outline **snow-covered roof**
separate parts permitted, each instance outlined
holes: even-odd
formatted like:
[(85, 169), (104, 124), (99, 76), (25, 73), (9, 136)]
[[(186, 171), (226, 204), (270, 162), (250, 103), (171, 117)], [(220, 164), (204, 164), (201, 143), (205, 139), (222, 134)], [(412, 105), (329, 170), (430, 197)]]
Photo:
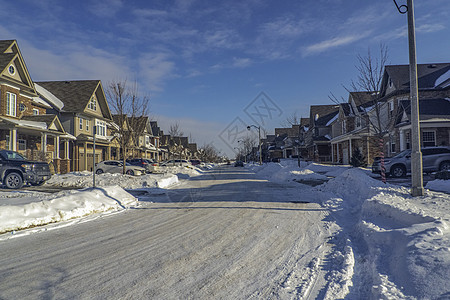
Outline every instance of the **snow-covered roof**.
[(47, 128), (48, 130), (47, 125), (45, 122), (41, 122), (26, 120), (21, 120), (9, 118), (1, 117), (0, 115), (0, 119), (17, 125), (25, 127), (36, 128), (46, 130)]
[[(64, 103), (50, 92), (41, 86), (39, 84), (35, 83), (35, 88), (38, 93), (46, 100), (49, 102), (59, 110), (60, 110), (64, 107)], [(35, 98), (39, 98), (40, 97), (35, 97)], [(34, 98), (32, 99), (35, 100)]]
[(442, 88), (446, 87), (450, 85), (450, 68), (449, 70), (438, 78), (437, 79), (435, 82), (434, 86), (436, 87), (446, 82), (443, 86), (441, 86)]
[(339, 114), (337, 114), (325, 124), (327, 125), (325, 126), (330, 126), (339, 116)]

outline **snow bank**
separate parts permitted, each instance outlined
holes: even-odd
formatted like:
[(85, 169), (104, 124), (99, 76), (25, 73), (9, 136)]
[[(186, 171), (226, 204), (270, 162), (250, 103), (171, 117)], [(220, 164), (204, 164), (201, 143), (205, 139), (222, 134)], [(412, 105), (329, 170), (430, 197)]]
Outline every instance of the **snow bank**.
[(450, 235), (449, 202), (450, 196), (429, 191), (425, 197), (411, 197), (409, 189), (402, 187), (383, 183), (368, 176), (364, 171), (357, 169), (349, 169), (337, 177), (320, 186), (317, 190), (325, 193), (323, 205), (332, 211), (332, 215), (336, 221), (343, 229), (342, 239), (351, 239), (354, 248), (355, 260), (359, 261), (358, 274), (367, 290), (359, 291), (357, 295), (369, 296), (377, 299), (404, 298), (410, 295), (420, 298), (438, 298), (448, 292), (447, 285), (450, 274), (450, 248), (448, 243)]
[(432, 190), (437, 191), (448, 193), (450, 194), (450, 180), (435, 180), (433, 181), (429, 181), (425, 187), (428, 189)]
[[(148, 174), (140, 176), (135, 176), (119, 174), (101, 173), (103, 174), (96, 175), (96, 186), (99, 187), (114, 185), (120, 186), (121, 188), (132, 189), (140, 188), (144, 187), (149, 188), (155, 187), (165, 188), (170, 185), (178, 182), (178, 177), (175, 175), (170, 173), (162, 174)], [(79, 188), (92, 187), (93, 182), (92, 173), (87, 171), (81, 172), (74, 172), (66, 174), (57, 174), (52, 176), (50, 180), (46, 182), (46, 185), (64, 187), (72, 187)]]
[(34, 202), (22, 205), (12, 205), (0, 206), (0, 233), (28, 228), (71, 219), (94, 213), (103, 212), (111, 210), (118, 210), (137, 205), (137, 199), (118, 186), (110, 186), (108, 187), (82, 190), (80, 191), (76, 190), (60, 192), (45, 200), (38, 202)]

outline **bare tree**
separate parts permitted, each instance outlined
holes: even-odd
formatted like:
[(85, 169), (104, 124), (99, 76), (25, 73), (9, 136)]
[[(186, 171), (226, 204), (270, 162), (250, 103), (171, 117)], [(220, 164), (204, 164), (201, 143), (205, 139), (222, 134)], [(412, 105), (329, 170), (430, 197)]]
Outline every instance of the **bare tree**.
[[(369, 136), (372, 135), (378, 138), (377, 146), (379, 149), (379, 154), (381, 158), (382, 172), (383, 181), (385, 182), (384, 163), (384, 146), (383, 137), (394, 120), (394, 118), (389, 119), (382, 111), (385, 104), (382, 100), (381, 93), (381, 87), (384, 69), (388, 59), (388, 48), (384, 44), (380, 44), (378, 57), (375, 57), (371, 54), (370, 47), (366, 56), (357, 55), (358, 64), (355, 66), (358, 72), (357, 80), (351, 82), (350, 87), (346, 88), (347, 92), (364, 92), (362, 93), (353, 93), (353, 97), (355, 101), (364, 111), (368, 129)], [(367, 99), (368, 94), (370, 96), (369, 103)], [(365, 101), (367, 105), (363, 105)]]
[(291, 114), (292, 115), (287, 116), (285, 120), (284, 120), (280, 123), (281, 125), (282, 126), (286, 128), (290, 127), (294, 125), (299, 125), (301, 120), (301, 117), (299, 117), (297, 111), (296, 111)]
[(199, 157), (202, 161), (213, 162), (217, 161), (219, 160), (220, 152), (214, 147), (212, 143), (208, 143), (210, 144), (205, 144), (199, 148), (198, 153)]
[(147, 97), (139, 97), (138, 92), (137, 83), (135, 82), (131, 89), (128, 85), (126, 80), (110, 82), (105, 91), (108, 101), (112, 108), (118, 128), (117, 129), (119, 143), (122, 150), (123, 169), (123, 173), (125, 173), (126, 167), (126, 160), (129, 150), (134, 148), (129, 144), (134, 144), (139, 145), (139, 137), (145, 129), (145, 125), (141, 125), (139, 121), (148, 116), (149, 100)]

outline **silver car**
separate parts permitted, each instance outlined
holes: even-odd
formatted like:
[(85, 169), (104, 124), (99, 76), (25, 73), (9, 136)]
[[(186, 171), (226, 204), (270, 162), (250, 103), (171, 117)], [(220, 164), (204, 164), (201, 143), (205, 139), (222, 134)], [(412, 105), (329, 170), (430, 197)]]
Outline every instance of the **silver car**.
[[(422, 158), (423, 172), (432, 172), (446, 170), (450, 170), (450, 147), (430, 147), (428, 148), (422, 148)], [(385, 173), (394, 177), (404, 177), (406, 174), (411, 172), (411, 150), (409, 149), (403, 151), (391, 158), (386, 158), (384, 161), (385, 169)], [(381, 173), (381, 162), (379, 158), (374, 161), (372, 168), (372, 173)]]
[[(123, 170), (123, 163), (122, 161), (114, 160), (110, 160), (106, 161), (103, 161), (97, 164), (96, 167), (96, 174), (109, 173), (117, 173), (122, 174)], [(125, 169), (125, 173), (128, 175), (142, 175), (146, 173), (146, 171), (143, 167), (134, 166), (128, 163), (126, 163)]]

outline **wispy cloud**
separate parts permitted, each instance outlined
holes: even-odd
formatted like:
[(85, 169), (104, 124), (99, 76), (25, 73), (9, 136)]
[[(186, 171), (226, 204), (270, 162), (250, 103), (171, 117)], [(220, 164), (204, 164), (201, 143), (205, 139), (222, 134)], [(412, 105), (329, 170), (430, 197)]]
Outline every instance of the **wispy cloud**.
[(341, 36), (326, 40), (320, 42), (306, 47), (303, 52), (303, 56), (318, 54), (329, 50), (335, 48), (353, 43), (366, 37), (369, 35), (369, 32), (365, 32), (367, 33), (353, 35)]
[(175, 68), (175, 63), (170, 59), (168, 53), (147, 53), (141, 56), (139, 60), (139, 73), (142, 78), (142, 81), (149, 90), (158, 92), (162, 90), (165, 82), (168, 79), (174, 78), (176, 75), (174, 74)]
[(121, 0), (104, 0), (100, 1), (94, 1), (90, 3), (87, 5), (87, 9), (93, 14), (100, 17), (114, 17), (119, 10), (123, 8), (123, 1)]

